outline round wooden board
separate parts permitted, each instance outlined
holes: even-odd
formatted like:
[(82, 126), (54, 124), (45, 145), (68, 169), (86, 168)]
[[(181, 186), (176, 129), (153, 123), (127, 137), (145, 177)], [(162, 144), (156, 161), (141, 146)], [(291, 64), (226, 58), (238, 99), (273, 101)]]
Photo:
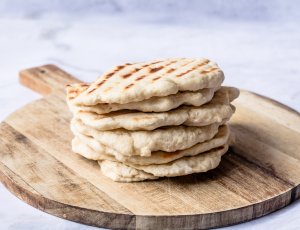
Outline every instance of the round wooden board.
[(204, 173), (181, 177), (134, 183), (116, 183), (102, 175), (97, 164), (72, 153), (70, 146), (72, 135), (69, 129), (70, 114), (64, 101), (64, 88), (66, 84), (78, 81), (68, 74), (52, 65), (48, 65), (22, 71), (20, 80), (26, 86), (47, 96), (40, 100), (33, 102), (11, 114), (0, 126), (0, 180), (15, 195), (29, 204), (50, 214), (81, 223), (107, 228), (148, 229), (203, 229), (230, 225), (250, 220), (262, 216), (286, 206), (299, 197), (300, 167), (300, 117), (298, 113), (269, 99), (244, 91), (235, 103), (237, 110), (230, 123), (231, 128), (236, 136), (236, 141), (225, 156), (217, 169)]

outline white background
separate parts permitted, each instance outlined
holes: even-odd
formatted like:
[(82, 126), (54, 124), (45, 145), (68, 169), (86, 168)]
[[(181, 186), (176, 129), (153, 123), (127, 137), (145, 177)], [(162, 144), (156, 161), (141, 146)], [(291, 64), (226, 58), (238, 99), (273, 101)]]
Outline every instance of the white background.
[[(117, 1), (95, 0), (40, 1), (0, 0), (0, 116), (1, 120), (16, 109), (40, 96), (19, 85), (18, 80), (18, 71), (25, 68), (50, 63), (56, 64), (84, 81), (92, 81), (106, 69), (117, 64), (168, 57), (207, 57), (217, 62), (225, 72), (225, 84), (247, 89), (275, 99), (299, 111), (300, 105), (300, 1), (217, 0), (211, 1), (193, 0), (187, 1), (159, 0), (121, 0)], [(74, 223), (51, 216), (35, 209), (15, 198), (0, 184), (0, 229), (90, 229), (90, 227)], [(290, 206), (270, 215), (247, 223), (234, 226), (227, 229), (300, 229), (300, 203), (296, 202)]]

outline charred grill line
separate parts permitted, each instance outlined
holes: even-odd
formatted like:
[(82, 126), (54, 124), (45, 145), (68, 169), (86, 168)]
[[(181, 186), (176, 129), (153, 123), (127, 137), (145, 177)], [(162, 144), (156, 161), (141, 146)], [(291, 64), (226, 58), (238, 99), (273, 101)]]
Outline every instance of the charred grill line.
[(207, 61), (206, 59), (205, 61), (199, 64), (184, 72), (176, 75), (176, 77), (182, 77), (182, 76), (187, 74), (188, 73), (193, 71), (200, 67), (205, 65), (209, 63), (208, 59)]
[(127, 89), (128, 89), (134, 85), (134, 83), (133, 85), (132, 83), (128, 85), (124, 88)]

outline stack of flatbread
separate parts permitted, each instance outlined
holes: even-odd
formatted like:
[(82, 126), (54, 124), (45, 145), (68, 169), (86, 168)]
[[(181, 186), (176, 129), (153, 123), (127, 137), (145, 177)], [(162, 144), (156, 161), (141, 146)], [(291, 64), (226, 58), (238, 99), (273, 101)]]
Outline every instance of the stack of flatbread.
[(232, 87), (221, 87), (224, 76), (217, 64), (207, 59), (199, 59), (176, 58), (150, 62), (132, 63), (117, 66), (106, 72), (91, 84), (75, 84), (67, 86), (67, 99), (68, 105), (74, 116), (71, 122), (71, 129), (75, 136), (72, 142), (72, 150), (88, 159), (98, 161), (103, 174), (115, 181), (128, 182), (178, 176), (201, 172), (205, 172), (218, 166), (222, 156), (227, 151), (231, 139), (229, 127), (226, 123), (235, 111), (235, 107), (229, 103), (239, 96), (239, 90)]

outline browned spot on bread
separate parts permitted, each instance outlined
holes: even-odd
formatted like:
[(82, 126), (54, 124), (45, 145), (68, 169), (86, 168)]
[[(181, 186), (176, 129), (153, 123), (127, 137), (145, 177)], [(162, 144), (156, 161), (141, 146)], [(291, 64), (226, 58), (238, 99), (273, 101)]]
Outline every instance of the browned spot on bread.
[(125, 89), (128, 89), (134, 85), (135, 84), (130, 84), (126, 86)]
[(125, 65), (119, 65), (118, 67), (117, 65), (115, 71), (119, 71), (125, 68)]
[(153, 73), (158, 71), (164, 68), (165, 67), (162, 66), (158, 67), (150, 68), (149, 73)]
[(171, 73), (175, 71), (177, 69), (172, 68), (168, 70), (167, 73)]
[(89, 94), (96, 90), (96, 88), (91, 89), (89, 92), (88, 90), (88, 94)]
[(133, 119), (136, 121), (147, 120), (151, 120), (152, 118), (148, 116), (142, 116), (138, 117), (134, 117)]
[(174, 152), (170, 153), (167, 152), (163, 154), (162, 157), (165, 158), (169, 158), (179, 154), (178, 152)]
[(121, 77), (125, 79), (131, 76), (132, 74), (133, 73), (129, 73), (124, 75)]
[(161, 78), (160, 76), (158, 77), (156, 77), (151, 80), (154, 81), (155, 81)]
[(105, 79), (109, 79), (111, 77), (115, 74), (115, 70), (114, 72), (109, 73), (105, 75)]
[(80, 86), (86, 87), (84, 86), (89, 86), (89, 84), (85, 83), (80, 83)]
[(141, 80), (147, 76), (145, 75), (143, 75), (139, 77), (134, 80), (137, 81)]
[(216, 70), (218, 70), (218, 68), (213, 68), (209, 69), (201, 71), (201, 74), (206, 74)]
[(71, 100), (75, 98), (76, 97), (70, 96), (69, 99)]
[(103, 79), (102, 81), (96, 84), (98, 87), (99, 87), (105, 83), (106, 81), (106, 79)]

